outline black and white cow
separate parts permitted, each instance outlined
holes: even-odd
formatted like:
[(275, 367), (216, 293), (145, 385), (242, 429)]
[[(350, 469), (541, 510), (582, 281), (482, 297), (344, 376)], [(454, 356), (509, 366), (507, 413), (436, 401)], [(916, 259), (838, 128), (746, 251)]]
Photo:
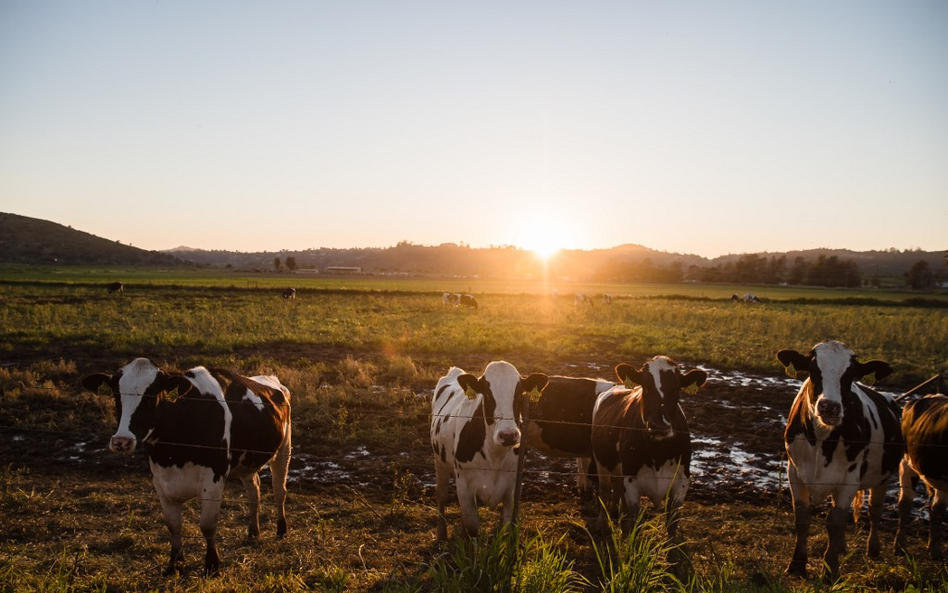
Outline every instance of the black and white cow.
[(579, 293), (575, 295), (574, 300), (574, 305), (584, 305), (593, 306), (593, 300), (591, 296), (586, 294)]
[(614, 382), (598, 379), (557, 376), (550, 377), (538, 400), (530, 404), (529, 419), (524, 429), (524, 439), (528, 447), (534, 447), (547, 454), (562, 457), (574, 457), (577, 461), (577, 486), (580, 494), (584, 498), (593, 494), (593, 481), (589, 479), (592, 451), (591, 430), (593, 409), (599, 394), (615, 386)]
[(600, 515), (599, 530), (604, 529), (606, 521), (605, 510), (612, 514), (624, 504), (626, 525), (638, 518), (641, 497), (648, 497), (655, 505), (664, 504), (668, 534), (673, 540), (676, 536), (678, 511), (685, 498), (690, 482), (691, 439), (688, 424), (679, 402), (681, 391), (694, 392), (707, 381), (707, 372), (697, 369), (683, 373), (678, 363), (665, 356), (657, 356), (647, 360), (639, 370), (625, 363), (616, 366), (616, 374), (624, 383), (600, 394), (594, 407), (592, 430), (593, 458), (598, 471), (600, 495), (604, 508)]
[(757, 295), (749, 293), (747, 293), (740, 297), (736, 294), (732, 294), (731, 300), (734, 302), (747, 303), (762, 303), (761, 299)]
[(107, 289), (109, 294), (124, 293), (124, 284), (121, 282), (113, 282), (108, 285)]
[(826, 522), (829, 540), (823, 560), (828, 572), (825, 577), (834, 578), (839, 575), (839, 555), (845, 551), (845, 524), (851, 505), (858, 494), (857, 509), (861, 507), (863, 490), (869, 490), (870, 529), (867, 548), (870, 556), (877, 556), (880, 548), (878, 531), (886, 486), (897, 470), (904, 449), (900, 423), (900, 411), (892, 399), (856, 382), (871, 375), (880, 380), (891, 373), (890, 365), (878, 359), (860, 363), (851, 349), (837, 341), (822, 341), (806, 354), (791, 350), (781, 350), (776, 356), (793, 377), (798, 370), (808, 373), (792, 405), (785, 432), (785, 444), (788, 455), (788, 476), (795, 516), (796, 546), (786, 574), (805, 577), (807, 572), (807, 539), (813, 506), (830, 495), (834, 501)]
[(436, 492), (438, 511), (437, 538), (440, 542), (447, 538), (445, 512), (449, 491), (449, 479), (454, 476), (464, 534), (476, 537), (479, 524), (477, 509), (478, 500), (491, 507), (503, 504), (503, 522), (509, 522), (512, 516), (516, 478), (518, 448), (521, 438), (521, 412), (525, 397), (535, 390), (542, 390), (548, 380), (544, 374), (533, 374), (524, 379), (512, 364), (501, 360), (489, 363), (480, 378), (454, 366), (437, 383), (432, 401), (432, 418), (430, 435), (437, 481)]
[(459, 305), (467, 307), (476, 310), (478, 309), (478, 302), (476, 298), (472, 295), (468, 294), (464, 294), (459, 296)]
[(902, 415), (902, 429), (906, 444), (906, 452), (900, 467), (899, 523), (896, 541), (896, 551), (902, 551), (905, 545), (905, 530), (910, 517), (915, 496), (914, 483), (920, 476), (926, 486), (931, 499), (928, 549), (932, 559), (937, 560), (942, 558), (941, 524), (948, 506), (948, 396), (935, 394), (910, 402), (904, 409)]
[(460, 304), (460, 300), (461, 296), (459, 293), (454, 293), (446, 292), (442, 294), (443, 301), (443, 305), (451, 305), (456, 307)]
[(296, 296), (296, 289), (291, 287), (285, 288), (282, 292), (282, 296), (284, 300), (295, 300)]
[[(212, 573), (219, 569), (220, 561), (215, 536), (226, 477), (237, 477), (244, 483), (249, 503), (248, 538), (258, 537), (259, 480), (258, 471), (269, 463), (278, 515), (277, 536), (283, 537), (287, 531), (285, 515), (286, 479), (291, 449), (290, 392), (274, 376), (242, 377), (230, 371), (213, 371), (220, 377), (230, 381), (225, 395), (219, 381), (205, 367), (196, 367), (182, 374), (167, 374), (146, 358), (137, 358), (113, 374), (97, 373), (83, 378), (82, 385), (95, 393), (103, 385), (108, 385), (115, 399), (118, 426), (108, 445), (113, 452), (132, 453), (140, 446), (145, 451), (171, 539), (169, 572), (177, 571), (182, 561), (182, 509), (185, 502), (196, 497), (201, 499), (200, 529), (206, 540), (205, 572)], [(173, 400), (167, 395), (175, 390), (179, 396)]]

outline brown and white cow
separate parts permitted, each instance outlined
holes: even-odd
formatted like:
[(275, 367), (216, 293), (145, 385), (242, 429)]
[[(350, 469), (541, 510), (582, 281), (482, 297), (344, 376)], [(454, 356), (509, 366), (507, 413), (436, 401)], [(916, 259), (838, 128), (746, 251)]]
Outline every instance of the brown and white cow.
[(598, 471), (600, 495), (604, 508), (600, 515), (599, 530), (604, 529), (606, 521), (605, 512), (614, 513), (624, 504), (626, 525), (638, 518), (641, 497), (648, 497), (655, 505), (664, 504), (668, 536), (674, 540), (677, 532), (677, 516), (690, 484), (691, 439), (688, 424), (679, 402), (681, 391), (694, 392), (707, 381), (707, 372), (697, 369), (683, 373), (678, 363), (664, 355), (648, 359), (639, 370), (625, 363), (616, 366), (616, 374), (623, 383), (599, 395), (593, 411), (592, 437), (593, 457)]
[(906, 444), (906, 452), (900, 467), (899, 523), (896, 541), (896, 551), (902, 551), (905, 545), (905, 530), (910, 517), (915, 496), (914, 483), (920, 476), (925, 484), (931, 498), (928, 550), (932, 559), (937, 560), (942, 558), (941, 524), (948, 506), (948, 396), (937, 394), (927, 396), (909, 403), (904, 409), (902, 415), (902, 429)]
[(454, 476), (464, 535), (477, 536), (479, 523), (476, 504), (480, 502), (492, 507), (503, 505), (503, 522), (509, 522), (512, 518), (519, 443), (521, 439), (521, 409), (528, 394), (545, 386), (548, 377), (535, 373), (524, 379), (512, 364), (504, 361), (494, 361), (487, 365), (482, 377), (477, 377), (453, 366), (437, 383), (432, 401), (432, 414), (430, 435), (437, 481), (436, 494), (438, 509), (437, 538), (440, 542), (447, 538), (445, 512), (449, 491), (449, 480)]
[[(137, 358), (114, 373), (96, 373), (83, 378), (82, 385), (95, 393), (103, 385), (108, 385), (115, 399), (118, 426), (108, 445), (113, 452), (132, 453), (140, 446), (146, 454), (171, 540), (169, 572), (177, 570), (182, 562), (182, 509), (185, 502), (196, 497), (201, 499), (200, 528), (206, 541), (205, 572), (214, 573), (219, 569), (220, 561), (215, 536), (226, 477), (233, 476), (243, 481), (249, 501), (248, 538), (258, 537), (259, 470), (269, 463), (278, 514), (277, 537), (283, 537), (287, 531), (285, 515), (286, 479), (291, 450), (290, 393), (274, 376), (242, 377), (230, 371), (214, 371), (230, 382), (225, 395), (218, 380), (205, 367), (196, 367), (182, 374), (167, 374), (146, 358)], [(179, 395), (173, 401), (168, 394), (175, 391)]]
[(854, 352), (838, 341), (822, 341), (806, 354), (791, 350), (781, 350), (776, 356), (792, 376), (799, 370), (808, 373), (792, 405), (785, 432), (785, 444), (788, 455), (788, 477), (795, 515), (796, 545), (786, 574), (805, 577), (807, 573), (807, 539), (813, 506), (831, 495), (833, 503), (826, 522), (829, 540), (823, 559), (829, 579), (839, 575), (839, 555), (845, 551), (845, 524), (851, 505), (858, 493), (857, 508), (861, 506), (863, 490), (870, 491), (869, 507), (870, 529), (867, 548), (870, 556), (877, 556), (880, 548), (878, 531), (886, 486), (897, 470), (903, 451), (899, 409), (892, 399), (856, 382), (871, 375), (880, 380), (891, 373), (890, 365), (878, 359), (859, 363)]
[(614, 382), (598, 379), (557, 376), (550, 377), (538, 400), (531, 403), (527, 422), (524, 431), (524, 439), (528, 447), (534, 447), (547, 454), (562, 457), (574, 457), (577, 461), (577, 488), (583, 498), (592, 497), (594, 484), (589, 478), (592, 453), (591, 426), (593, 409), (599, 394), (615, 386)]

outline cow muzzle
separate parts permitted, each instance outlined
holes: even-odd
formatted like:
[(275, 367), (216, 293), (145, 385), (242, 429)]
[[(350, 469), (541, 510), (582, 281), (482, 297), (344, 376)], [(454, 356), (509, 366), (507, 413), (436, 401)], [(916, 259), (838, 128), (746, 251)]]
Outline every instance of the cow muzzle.
[(842, 405), (838, 402), (831, 400), (821, 399), (817, 401), (816, 409), (816, 413), (820, 421), (826, 425), (831, 426), (837, 426), (842, 423), (843, 411)]
[(112, 452), (127, 453), (133, 453), (136, 447), (136, 439), (132, 438), (113, 436), (110, 440), (109, 448)]
[(505, 430), (497, 433), (496, 438), (500, 445), (507, 447), (511, 447), (518, 446), (520, 442), (520, 437), (521, 435), (519, 430)]

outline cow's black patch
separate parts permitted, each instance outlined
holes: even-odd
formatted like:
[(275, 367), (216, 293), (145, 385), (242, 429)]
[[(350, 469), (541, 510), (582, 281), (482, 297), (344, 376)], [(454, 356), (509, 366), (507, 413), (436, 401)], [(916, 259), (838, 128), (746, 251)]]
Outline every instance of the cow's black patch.
[[(465, 422), (460, 431), (455, 453), (455, 457), (458, 462), (471, 462), (484, 445), (486, 435), (485, 414), (484, 404), (482, 399), (482, 404), (477, 406), (476, 410), (472, 417)], [(491, 422), (493, 421), (493, 416), (488, 416)]]
[(542, 445), (559, 454), (581, 457), (588, 457), (592, 455), (591, 433), (592, 413), (598, 394), (596, 390), (597, 382), (591, 379), (551, 376), (539, 401), (530, 407), (530, 420), (536, 422), (539, 428)]

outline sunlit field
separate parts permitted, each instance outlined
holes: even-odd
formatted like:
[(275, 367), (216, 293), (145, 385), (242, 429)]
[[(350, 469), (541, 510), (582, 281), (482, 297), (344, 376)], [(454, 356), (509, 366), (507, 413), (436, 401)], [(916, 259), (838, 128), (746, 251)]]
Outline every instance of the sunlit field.
[[(19, 269), (0, 273), (0, 590), (317, 591), (559, 590), (828, 591), (828, 585), (782, 577), (792, 546), (793, 517), (786, 488), (778, 485), (782, 439), (778, 425), (795, 392), (792, 383), (750, 388), (733, 378), (738, 372), (765, 379), (784, 377), (774, 352), (783, 348), (807, 349), (820, 339), (841, 339), (863, 359), (882, 358), (896, 370), (879, 388), (899, 393), (948, 368), (948, 300), (944, 295), (712, 285), (591, 285), (481, 279), (424, 279), (363, 277), (309, 278), (293, 276), (93, 269)], [(479, 373), (490, 360), (507, 359), (521, 371), (611, 377), (617, 362), (638, 363), (658, 353), (718, 371), (717, 379), (683, 404), (701, 438), (743, 447), (772, 461), (773, 488), (736, 484), (730, 474), (705, 473), (696, 478), (684, 509), (685, 567), (668, 567), (654, 524), (643, 525), (634, 541), (618, 538), (610, 547), (589, 537), (586, 520), (593, 511), (572, 493), (571, 462), (528, 458), (519, 539), (485, 536), (474, 548), (455, 542), (439, 548), (434, 541), (435, 514), (428, 433), (431, 389), (452, 364)], [(293, 393), (294, 443), (286, 541), (274, 541), (270, 493), (264, 488), (261, 542), (245, 545), (245, 501), (239, 483), (229, 486), (219, 529), (224, 566), (220, 575), (204, 579), (200, 570), (203, 547), (193, 503), (185, 519), (187, 571), (175, 577), (161, 576), (169, 543), (143, 456), (122, 457), (105, 450), (115, 422), (110, 398), (80, 391), (79, 377), (95, 371), (113, 371), (136, 356), (146, 356), (170, 371), (201, 365), (231, 367), (245, 374), (276, 373)], [(948, 590), (944, 565), (929, 561), (924, 548), (928, 524), (916, 521), (907, 559), (891, 555), (895, 505), (887, 504), (883, 559), (866, 559), (862, 527), (848, 527), (849, 552), (837, 590)], [(479, 301), (477, 310), (443, 305), (443, 291), (472, 293)], [(811, 532), (811, 573), (816, 574), (826, 533), (817, 519)], [(749, 292), (762, 297), (762, 304), (734, 304), (729, 296)], [(126, 283), (124, 294), (108, 295), (104, 285), (118, 279)], [(454, 534), (459, 517), (456, 502), (448, 508), (450, 533)], [(575, 304), (574, 293), (594, 294), (593, 306)], [(297, 288), (295, 301), (280, 297), (285, 286)], [(480, 510), (488, 526), (495, 522), (495, 512)]]

